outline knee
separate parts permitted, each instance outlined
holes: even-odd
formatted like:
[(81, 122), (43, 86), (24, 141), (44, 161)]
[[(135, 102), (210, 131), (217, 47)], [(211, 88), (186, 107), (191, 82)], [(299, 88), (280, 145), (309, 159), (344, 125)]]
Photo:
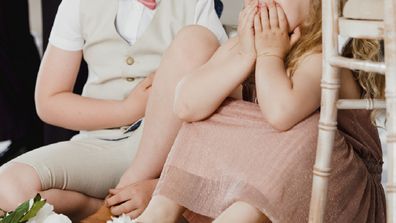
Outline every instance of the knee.
[(11, 163), (0, 168), (0, 208), (7, 210), (11, 210), (15, 209), (18, 205), (28, 199), (32, 198), (35, 194), (39, 192), (41, 188), (41, 184), (39, 179), (34, 169), (31, 167), (24, 164), (15, 163)]
[(192, 25), (184, 28), (179, 31), (170, 47), (171, 51), (178, 54), (181, 58), (185, 58), (192, 61), (208, 60), (212, 56), (215, 51), (220, 45), (216, 37), (210, 30), (205, 27), (197, 25)]

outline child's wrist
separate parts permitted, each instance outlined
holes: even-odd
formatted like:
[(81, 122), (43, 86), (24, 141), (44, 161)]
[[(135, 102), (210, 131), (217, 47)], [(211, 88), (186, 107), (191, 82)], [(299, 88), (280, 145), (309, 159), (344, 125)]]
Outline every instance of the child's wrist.
[(246, 64), (250, 65), (252, 65), (256, 62), (257, 56), (257, 54), (255, 53), (248, 53), (240, 51), (238, 54), (240, 58), (241, 63), (243, 60)]
[(131, 103), (131, 101), (127, 99), (123, 99), (125, 100), (120, 101), (119, 105), (120, 111), (120, 116), (119, 116), (123, 121), (124, 122), (129, 124), (134, 122), (135, 120), (133, 119), (134, 115), (132, 115), (136, 112), (134, 112), (134, 108), (137, 107), (133, 104), (135, 104), (135, 102)]
[(254, 51), (256, 50), (251, 50), (247, 51), (247, 50), (240, 49), (238, 53), (238, 54), (244, 58), (249, 59), (255, 59), (257, 55), (258, 54)]
[(284, 59), (285, 57), (280, 54), (274, 53), (265, 52), (261, 53), (258, 53), (257, 56), (257, 60), (262, 59), (273, 58), (278, 59), (284, 61)]

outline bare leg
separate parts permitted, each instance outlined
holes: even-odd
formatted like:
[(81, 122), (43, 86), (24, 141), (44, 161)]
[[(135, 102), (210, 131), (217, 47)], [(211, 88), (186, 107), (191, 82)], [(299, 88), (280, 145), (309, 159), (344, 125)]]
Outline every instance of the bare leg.
[(173, 201), (163, 196), (154, 196), (151, 200), (148, 206), (142, 214), (142, 215), (138, 217), (137, 222), (148, 223), (159, 223), (157, 222), (166, 223), (175, 223), (179, 221), (182, 215), (185, 210), (185, 208), (179, 205)]
[[(154, 196), (146, 209), (140, 217), (136, 221), (140, 223), (154, 223), (158, 222), (167, 223), (175, 223), (179, 221), (182, 215), (186, 209), (175, 202), (163, 196)], [(213, 223), (271, 223), (271, 221), (261, 212), (259, 210), (244, 202), (236, 202), (224, 211)]]
[(224, 211), (213, 223), (242, 223), (240, 222), (249, 223), (270, 223), (271, 221), (261, 212), (259, 210), (244, 202), (236, 202)]
[(190, 71), (198, 67), (208, 61), (218, 47), (219, 43), (213, 34), (205, 28), (196, 26), (186, 27), (179, 33), (165, 54), (161, 64), (156, 73), (150, 98), (147, 106), (145, 118), (145, 124), (142, 138), (137, 155), (129, 168), (122, 178), (118, 187), (120, 187), (143, 180), (154, 178), (159, 176), (167, 156), (170, 150), (182, 122), (176, 116), (173, 111), (174, 96), (177, 83)]
[(54, 205), (56, 213), (62, 213), (68, 216), (75, 222), (79, 221), (84, 218), (96, 212), (103, 204), (103, 200), (101, 200), (96, 198), (90, 197), (81, 193), (73, 191), (62, 190), (56, 189), (52, 189), (40, 193), (50, 204)]
[(45, 191), (41, 191), (41, 182), (35, 170), (31, 167), (25, 164), (15, 163), (11, 163), (0, 168), (0, 208), (9, 211), (13, 210), (21, 203), (34, 197), (39, 192), (49, 203), (55, 207), (55, 211), (69, 216), (72, 220), (77, 221), (95, 212), (103, 202), (98, 199), (89, 197), (83, 194), (77, 192), (53, 189)]

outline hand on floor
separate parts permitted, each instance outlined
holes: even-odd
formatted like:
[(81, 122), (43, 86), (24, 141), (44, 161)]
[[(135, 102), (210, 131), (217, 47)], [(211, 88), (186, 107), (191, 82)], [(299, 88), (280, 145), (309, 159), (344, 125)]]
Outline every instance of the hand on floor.
[(105, 204), (110, 208), (111, 212), (114, 216), (118, 216), (124, 213), (133, 219), (134, 219), (141, 215), (147, 206), (151, 198), (158, 181), (158, 178), (153, 180), (148, 180), (129, 185), (122, 188), (114, 189), (109, 189), (109, 196), (105, 199)]

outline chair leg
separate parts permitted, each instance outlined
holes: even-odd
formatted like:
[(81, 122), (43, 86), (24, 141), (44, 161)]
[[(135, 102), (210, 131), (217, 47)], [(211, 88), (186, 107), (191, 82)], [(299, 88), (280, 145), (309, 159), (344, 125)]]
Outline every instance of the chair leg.
[(337, 0), (322, 0), (323, 20), (323, 25), (322, 29), (323, 33), (323, 52), (324, 58), (322, 84), (322, 99), (320, 120), (319, 127), (318, 145), (314, 170), (312, 193), (310, 208), (309, 221), (311, 223), (320, 223), (324, 222), (324, 216), (327, 199), (328, 181), (331, 169), (330, 165), (334, 142), (335, 133), (337, 130), (337, 109), (336, 105), (339, 96), (340, 80), (340, 76), (339, 69), (332, 66), (328, 63), (330, 57), (338, 55), (338, 44), (337, 19), (339, 16), (339, 6), (340, 2)]
[(387, 222), (396, 222), (396, 167), (395, 163), (396, 157), (396, 16), (395, 18), (396, 10), (396, 2), (393, 0), (385, 0), (385, 60), (387, 69), (386, 72), (386, 93), (387, 115), (387, 139), (388, 161), (388, 174), (387, 197)]

